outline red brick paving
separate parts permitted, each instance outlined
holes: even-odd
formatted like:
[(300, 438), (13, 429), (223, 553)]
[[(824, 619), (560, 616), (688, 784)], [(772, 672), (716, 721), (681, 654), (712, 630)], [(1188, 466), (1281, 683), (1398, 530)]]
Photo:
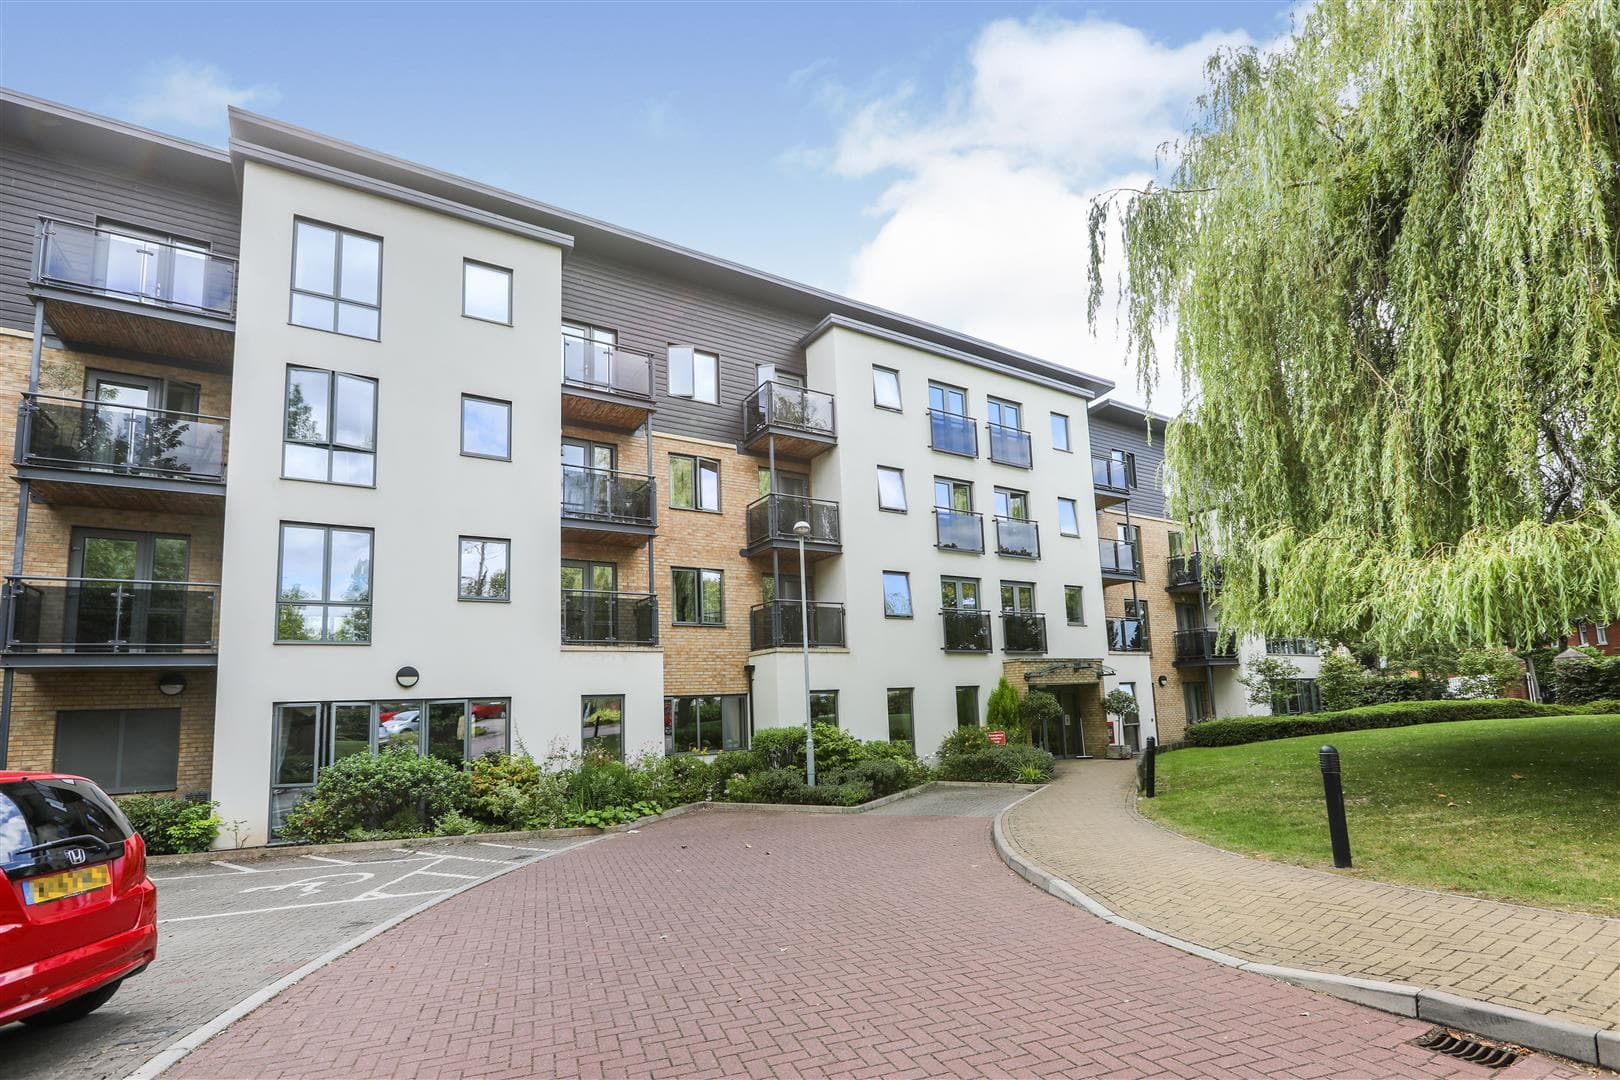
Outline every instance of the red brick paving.
[[(1404, 1044), (1429, 1027), (1191, 957), (1102, 922), (1023, 883), (996, 859), (983, 818), (696, 814), (611, 838), (493, 881), (411, 919), (278, 997), (180, 1063), (171, 1075), (206, 1077), (736, 1076), (963, 1077), (986, 1076), (1487, 1076), (1490, 1071)], [(1529, 1059), (1525, 1073), (1549, 1074), (1545, 1059)]]

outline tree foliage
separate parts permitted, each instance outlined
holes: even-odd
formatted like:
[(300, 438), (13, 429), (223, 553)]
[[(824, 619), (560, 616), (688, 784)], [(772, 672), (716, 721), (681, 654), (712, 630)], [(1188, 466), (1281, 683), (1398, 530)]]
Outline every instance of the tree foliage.
[(1225, 555), (1221, 621), (1238, 630), (1370, 642), (1389, 652), (1436, 640), (1455, 646), (1546, 641), (1580, 619), (1620, 609), (1620, 0), (1370, 0), (1321, 0), (1286, 48), (1215, 55), (1195, 125), (1174, 148), (1166, 185), (1107, 195), (1092, 205), (1090, 318), (1097, 319), (1109, 218), (1118, 215), (1125, 249), (1120, 313), (1146, 389), (1158, 378), (1154, 331), (1170, 326), (1189, 404), (1166, 438), (1173, 507)]

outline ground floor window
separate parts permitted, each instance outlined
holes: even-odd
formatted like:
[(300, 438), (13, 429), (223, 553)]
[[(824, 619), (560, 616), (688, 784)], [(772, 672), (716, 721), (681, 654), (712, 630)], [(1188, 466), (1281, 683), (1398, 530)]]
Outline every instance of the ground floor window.
[(79, 710), (58, 712), (56, 724), (53, 771), (88, 777), (111, 794), (176, 790), (177, 782), (180, 713), (178, 709), (139, 709), (135, 710)]
[(1282, 711), (1287, 714), (1297, 714), (1317, 712), (1322, 708), (1319, 688), (1315, 679), (1296, 679), (1292, 691), (1284, 701)]
[[(1121, 718), (1120, 742), (1134, 750), (1140, 750), (1140, 711), (1136, 715)], [(1135, 682), (1122, 682), (1118, 684), (1118, 689), (1129, 694), (1133, 699), (1137, 698), (1137, 690)]]
[(1196, 723), (1204, 719), (1208, 714), (1206, 687), (1203, 683), (1188, 682), (1183, 684), (1184, 708), (1184, 719), (1189, 724)]
[(979, 690), (978, 686), (957, 686), (956, 691), (956, 714), (958, 727), (971, 727), (979, 725), (979, 713), (978, 702)]
[(838, 693), (836, 690), (811, 691), (809, 699), (811, 724), (824, 723), (839, 727)]
[(665, 699), (664, 725), (667, 754), (690, 753), (713, 753), (723, 750), (747, 749), (747, 700), (745, 695), (670, 696)]
[(585, 753), (597, 752), (621, 761), (624, 757), (623, 717), (625, 700), (624, 695), (586, 695), (581, 698), (582, 732), (582, 747)]
[(913, 703), (914, 691), (910, 688), (892, 688), (887, 691), (888, 737), (891, 742), (907, 742), (915, 752), (916, 745), (915, 738)]

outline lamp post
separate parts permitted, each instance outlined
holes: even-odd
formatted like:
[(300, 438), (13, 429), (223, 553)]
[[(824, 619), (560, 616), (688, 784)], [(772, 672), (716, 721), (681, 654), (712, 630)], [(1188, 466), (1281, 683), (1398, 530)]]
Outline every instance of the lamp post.
[(815, 787), (815, 762), (813, 740), (809, 659), (808, 580), (806, 574), (805, 539), (812, 529), (808, 521), (800, 520), (794, 524), (793, 530), (798, 539), (800, 579), (801, 636), (804, 676), (804, 699), (807, 765), (807, 785)]

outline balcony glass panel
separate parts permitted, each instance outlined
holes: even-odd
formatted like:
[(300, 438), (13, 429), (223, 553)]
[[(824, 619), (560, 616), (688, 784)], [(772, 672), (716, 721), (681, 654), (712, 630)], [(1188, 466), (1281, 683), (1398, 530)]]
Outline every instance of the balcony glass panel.
[(1095, 487), (1124, 491), (1129, 491), (1129, 485), (1126, 461), (1114, 459), (1110, 456), (1092, 454), (1093, 483)]
[(943, 549), (982, 554), (984, 550), (984, 541), (982, 517), (979, 513), (936, 508), (935, 512), (937, 545)]
[(563, 382), (599, 392), (651, 398), (651, 362), (647, 356), (622, 350), (610, 344), (588, 340), (568, 334), (563, 334)]
[[(750, 608), (751, 649), (803, 648), (805, 614), (798, 600), (778, 600)], [(846, 645), (844, 606), (838, 603), (810, 602), (808, 606), (808, 621), (811, 647), (842, 647)]]
[(757, 500), (746, 508), (747, 542), (750, 546), (769, 540), (797, 541), (797, 535), (792, 528), (798, 521), (805, 521), (811, 526), (806, 543), (841, 544), (840, 507), (836, 502), (786, 494), (771, 494)]
[(929, 413), (931, 432), (930, 448), (944, 452), (975, 458), (978, 452), (976, 424), (972, 417), (931, 409)]
[(115, 230), (50, 219), (41, 221), (35, 276), (42, 284), (62, 286), (136, 302), (230, 317), (234, 313), (236, 262), (193, 245), (130, 235)]
[(650, 476), (564, 464), (562, 471), (561, 513), (563, 517), (582, 518), (625, 524), (652, 525), (654, 520), (654, 485)]
[(1237, 653), (1236, 639), (1232, 636), (1222, 644), (1220, 630), (1213, 628), (1196, 628), (1176, 632), (1175, 638), (1175, 659), (1179, 661), (1235, 658)]
[(1109, 651), (1120, 652), (1138, 652), (1147, 651), (1149, 647), (1148, 626), (1146, 620), (1135, 618), (1123, 618), (1111, 617), (1106, 620), (1107, 639)]
[(652, 645), (658, 642), (657, 600), (654, 595), (585, 590), (563, 590), (561, 595), (562, 621), (562, 639), (565, 644)]
[(89, 471), (218, 481), (224, 478), (224, 452), (227, 424), (223, 419), (192, 414), (25, 393), (19, 416), (19, 462)]
[(1136, 546), (1130, 542), (1102, 539), (1099, 543), (1100, 563), (1103, 573), (1140, 577), (1140, 561)]
[(1040, 558), (1038, 523), (1028, 520), (997, 517), (995, 523), (997, 550), (999, 554), (1030, 558)]
[(16, 652), (48, 652), (86, 654), (213, 651), (213, 621), (218, 585), (185, 582), (68, 578), (7, 578), (7, 591), (10, 602), (8, 650)]
[(1032, 464), (1031, 436), (1027, 431), (995, 424), (987, 424), (991, 461), (1029, 469)]
[(941, 612), (946, 652), (988, 652), (991, 648), (991, 626), (989, 613), (969, 610), (946, 610)]
[(771, 380), (762, 384), (742, 404), (744, 440), (750, 439), (768, 427), (783, 428), (831, 438), (836, 435), (835, 403), (833, 395), (784, 382)]
[(1044, 653), (1046, 649), (1046, 630), (1044, 614), (1021, 612), (1002, 612), (1002, 634), (1004, 651), (1008, 653)]

